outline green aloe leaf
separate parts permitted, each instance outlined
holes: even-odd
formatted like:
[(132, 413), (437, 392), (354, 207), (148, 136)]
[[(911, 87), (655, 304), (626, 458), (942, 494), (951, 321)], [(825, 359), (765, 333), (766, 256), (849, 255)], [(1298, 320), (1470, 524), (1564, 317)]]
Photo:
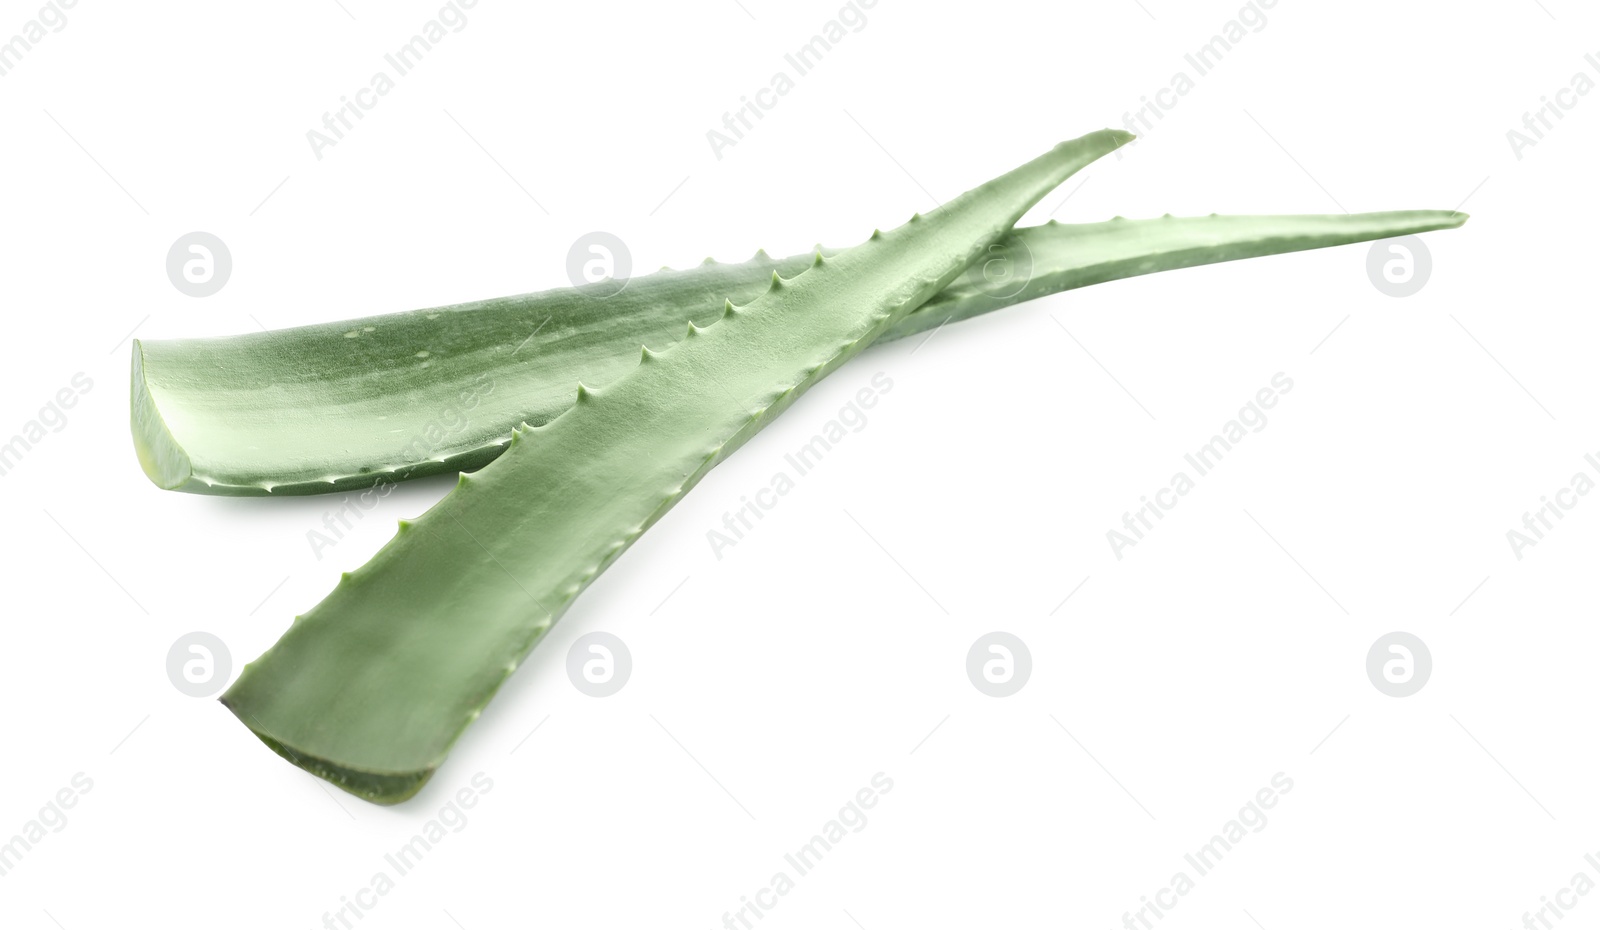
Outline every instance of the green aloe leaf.
[[(743, 305), (765, 292), (774, 271), (787, 279), (807, 268), (811, 255), (772, 259), (760, 252), (749, 261), (658, 272), (631, 280), (619, 294), (602, 284), (270, 332), (214, 339), (134, 342), (132, 427), (139, 458), (151, 480), (163, 488), (214, 494), (301, 494), (364, 488), (380, 481), (478, 468), (502, 453), (517, 424), (544, 425), (572, 406), (575, 381), (604, 386), (634, 367), (640, 344), (663, 349), (682, 338), (686, 320), (707, 327), (720, 315), (724, 298)], [(1217, 216), (1047, 225), (1018, 229), (989, 249), (938, 295), (890, 326), (878, 341), (901, 338), (1047, 294), (1168, 269), (1386, 238), (1461, 225), (1467, 216), (1444, 210), (1330, 216)]]
[(390, 804), (411, 796), (432, 776), (457, 738), (580, 592), (714, 467), (811, 387), (952, 282), (1036, 202), (1078, 169), (1130, 140), (1128, 133), (1105, 130), (1066, 144), (949, 202), (927, 215), (825, 260), (819, 251), (808, 269), (786, 281), (774, 273), (766, 292), (740, 308), (727, 302), (715, 323), (688, 325), (686, 337), (657, 353), (646, 348), (633, 368), (601, 389), (578, 388), (575, 404), (542, 426), (517, 429), (504, 453), (477, 473), (461, 475), (456, 488), (340, 584), (243, 673), (221, 700), (264, 741), (290, 761), (365, 799)]

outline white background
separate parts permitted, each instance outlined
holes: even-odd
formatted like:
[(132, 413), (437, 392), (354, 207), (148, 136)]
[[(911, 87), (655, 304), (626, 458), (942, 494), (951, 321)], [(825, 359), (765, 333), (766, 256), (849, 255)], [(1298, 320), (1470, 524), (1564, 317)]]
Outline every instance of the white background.
[[(193, 629), (222, 636), (238, 670), (450, 484), (411, 483), (319, 561), (305, 538), (336, 500), (223, 500), (157, 491), (138, 469), (127, 432), (128, 339), (221, 335), (561, 286), (569, 244), (594, 228), (623, 237), (639, 270), (850, 243), (1141, 106), (1241, 7), (1236, 1), (958, 4), (885, 0), (742, 141), (715, 158), (705, 135), (839, 10), (836, 0), (551, 5), (485, 0), (339, 144), (315, 158), (305, 137), (439, 9), (424, 0), (302, 0), (246, 13), (196, 0), (140, 5), (84, 0), (0, 82), (6, 363), (0, 371), (0, 437), (18, 431), (78, 371), (94, 382), (67, 422), (0, 479), (6, 611), (0, 625), (0, 842), (82, 771), (94, 787), (0, 883), (0, 923), (9, 928), (317, 927), (479, 771), (494, 781), (467, 821), (363, 916), (361, 928), (719, 926), (878, 771), (895, 783), (869, 817), (765, 916), (763, 929), (1119, 925), (1279, 771), (1295, 787), (1163, 920), (1161, 927), (1517, 927), (1600, 852), (1593, 730), (1598, 498), (1587, 498), (1519, 561), (1505, 536), (1598, 452), (1592, 226), (1600, 94), (1587, 97), (1519, 161), (1505, 135), (1600, 52), (1594, 12), (1574, 0), (1510, 0), (1489, 5), (1284, 0), (1123, 159), (1106, 158), (1045, 201), (1029, 219), (1424, 208), (1472, 212), (1466, 228), (1427, 235), (1434, 274), (1416, 297), (1386, 298), (1368, 280), (1364, 245), (1156, 275), (1067, 293), (869, 352), (827, 380), (705, 482), (582, 597), (413, 802), (381, 809), (339, 792), (276, 758), (214, 701), (180, 695), (165, 675), (167, 648)], [(705, 537), (879, 370), (895, 383), (869, 418), (721, 561)], [(1280, 371), (1294, 390), (1145, 540), (1116, 560), (1105, 536)], [(966, 650), (989, 630), (1012, 631), (1032, 650), (1033, 677), (1014, 698), (986, 698), (965, 677)], [(629, 643), (634, 677), (614, 698), (580, 695), (562, 668), (573, 639), (603, 629)], [(215, 297), (186, 298), (165, 277), (167, 247), (197, 229), (231, 246), (234, 276)], [(1367, 648), (1392, 629), (1425, 639), (1435, 671), (1415, 697), (1387, 698), (1366, 677)], [(39, 0), (3, 0), (0, 38), (36, 14)], [(1600, 895), (1588, 895), (1567, 916), (1600, 919)]]

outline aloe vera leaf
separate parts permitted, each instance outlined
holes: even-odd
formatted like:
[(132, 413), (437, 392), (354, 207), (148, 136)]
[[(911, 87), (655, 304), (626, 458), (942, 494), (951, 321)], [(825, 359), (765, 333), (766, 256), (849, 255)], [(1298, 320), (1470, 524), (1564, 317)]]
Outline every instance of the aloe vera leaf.
[(284, 758), (369, 801), (394, 804), (416, 793), (442, 762), (452, 744), (577, 595), (709, 471), (819, 380), (948, 284), (1038, 200), (1078, 169), (1132, 139), (1128, 133), (1104, 130), (1070, 142), (901, 226), (827, 259), (817, 252), (809, 269), (787, 281), (774, 274), (767, 292), (741, 308), (727, 302), (719, 319), (656, 354), (645, 348), (632, 370), (601, 389), (578, 386), (576, 404), (543, 426), (518, 428), (504, 454), (474, 474), (462, 473), (453, 491), (415, 522), (402, 524), (396, 537), (293, 625), (269, 651), (248, 666), (221, 699), (245, 724)]
[[(572, 405), (572, 383), (607, 384), (633, 367), (641, 343), (663, 348), (681, 338), (686, 320), (709, 326), (725, 298), (743, 305), (765, 291), (773, 271), (790, 278), (810, 264), (809, 254), (776, 260), (759, 253), (748, 262), (663, 271), (631, 280), (621, 293), (601, 299), (594, 288), (571, 288), (314, 326), (206, 340), (135, 341), (133, 355), (133, 435), (143, 469), (161, 487), (202, 493), (244, 495), (313, 493), (361, 488), (377, 482), (480, 467), (502, 452), (516, 424), (544, 425)], [(1457, 227), (1467, 216), (1441, 210), (1327, 216), (1219, 216), (1056, 224), (1018, 229), (996, 246), (1001, 260), (1015, 262), (1021, 289), (994, 280), (990, 256), (983, 256), (940, 294), (893, 325), (878, 341), (900, 338), (1051, 293), (1157, 271)]]
[(1093, 224), (1048, 224), (1018, 229), (1002, 244), (1010, 261), (1031, 258), (1033, 272), (1013, 295), (993, 296), (994, 285), (983, 277), (982, 262), (977, 262), (952, 284), (890, 330), (879, 341), (909, 336), (946, 322), (958, 321), (1058, 292), (1167, 270), (1315, 249), (1461, 227), (1469, 216), (1455, 211), (1419, 210), (1347, 214), (1311, 215), (1218, 215), (1131, 220), (1120, 218)]

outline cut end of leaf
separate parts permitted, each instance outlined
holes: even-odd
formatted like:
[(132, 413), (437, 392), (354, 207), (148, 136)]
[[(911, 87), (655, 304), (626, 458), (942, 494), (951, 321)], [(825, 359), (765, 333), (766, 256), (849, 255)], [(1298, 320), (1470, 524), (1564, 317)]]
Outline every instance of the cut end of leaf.
[(144, 370), (144, 350), (141, 341), (134, 339), (132, 351), (131, 428), (137, 456), (143, 470), (153, 483), (165, 490), (184, 490), (194, 479), (190, 458), (168, 429), (146, 380)]
[[(1101, 131), (1110, 143), (1114, 144), (1115, 147), (1120, 147), (1136, 140), (1137, 136), (1133, 133), (1124, 130), (1106, 129)], [(1068, 146), (1075, 143), (1070, 142), (1063, 142), (1060, 146)]]
[(226, 692), (219, 701), (238, 717), (252, 733), (274, 752), (292, 764), (331, 783), (347, 792), (370, 802), (382, 805), (398, 804), (416, 795), (434, 775), (434, 768), (411, 772), (395, 773), (370, 772), (353, 769), (298, 752), (270, 734), (232, 705)]

